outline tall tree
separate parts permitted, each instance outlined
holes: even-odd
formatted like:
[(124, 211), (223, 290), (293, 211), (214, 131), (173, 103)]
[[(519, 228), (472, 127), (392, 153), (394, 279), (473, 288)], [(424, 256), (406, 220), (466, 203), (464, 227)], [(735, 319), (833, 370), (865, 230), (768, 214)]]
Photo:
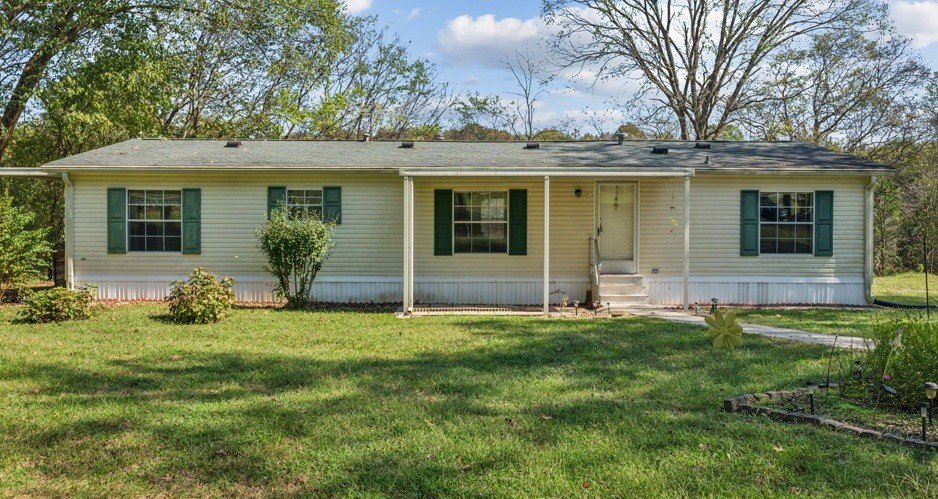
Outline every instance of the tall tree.
[(538, 100), (548, 92), (544, 87), (550, 78), (546, 75), (544, 62), (539, 60), (528, 51), (522, 52), (515, 50), (514, 55), (502, 60), (502, 67), (511, 72), (516, 84), (515, 89), (507, 93), (518, 98), (510, 103), (510, 109), (521, 124), (523, 136), (529, 140), (535, 136), (534, 123), (534, 114)]
[(885, 6), (874, 0), (583, 0), (545, 0), (543, 5), (548, 21), (558, 27), (554, 42), (557, 53), (565, 67), (590, 68), (602, 78), (640, 78), (644, 83), (643, 90), (672, 115), (682, 139), (709, 139), (717, 136), (746, 109), (763, 101), (765, 97), (753, 83), (768, 58), (806, 35), (822, 31), (839, 31), (866, 27), (870, 18), (885, 15)]

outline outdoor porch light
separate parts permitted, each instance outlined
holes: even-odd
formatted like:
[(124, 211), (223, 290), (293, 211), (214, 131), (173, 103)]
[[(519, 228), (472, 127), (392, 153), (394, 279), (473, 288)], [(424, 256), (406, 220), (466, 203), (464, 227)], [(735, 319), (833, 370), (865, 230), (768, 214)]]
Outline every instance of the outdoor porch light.
[(928, 411), (930, 405), (929, 402), (923, 401), (920, 404), (920, 413), (922, 422), (921, 431), (921, 437), (923, 441), (927, 441), (927, 436), (926, 431), (927, 427)]
[(578, 188), (577, 187), (574, 191), (574, 194), (576, 198), (581, 198), (582, 196), (582, 189)]
[(928, 412), (928, 421), (929, 425), (933, 424), (933, 412), (934, 400), (938, 391), (938, 383), (932, 382), (926, 382), (924, 386), (925, 388), (925, 393), (928, 400), (929, 407)]

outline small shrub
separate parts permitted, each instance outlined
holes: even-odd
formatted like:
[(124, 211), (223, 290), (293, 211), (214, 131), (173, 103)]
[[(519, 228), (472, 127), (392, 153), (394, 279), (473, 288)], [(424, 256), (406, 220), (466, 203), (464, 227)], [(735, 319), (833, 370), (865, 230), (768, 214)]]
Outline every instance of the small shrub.
[(2, 302), (7, 293), (30, 280), (43, 278), (45, 269), (49, 266), (52, 247), (47, 240), (47, 229), (29, 229), (35, 217), (28, 211), (12, 206), (12, 198), (0, 195), (0, 302)]
[(93, 301), (97, 294), (97, 288), (93, 286), (84, 286), (78, 290), (69, 290), (65, 288), (57, 287), (37, 292), (26, 291), (24, 297), (24, 306), (19, 313), (19, 319), (25, 322), (38, 323), (59, 322), (71, 320), (82, 320), (89, 319), (94, 313)]
[(885, 382), (897, 390), (896, 401), (899, 406), (908, 409), (915, 409), (924, 395), (924, 383), (928, 381), (938, 381), (938, 324), (911, 318), (882, 323), (875, 326), (873, 338), (876, 343), (876, 347), (867, 354), (866, 365), (873, 378), (873, 384), (877, 390), (885, 377)]
[(267, 258), (268, 264), (267, 270), (277, 279), (277, 292), (279, 296), (286, 298), (291, 308), (302, 308), (307, 306), (310, 300), (314, 280), (333, 247), (334, 224), (322, 221), (312, 216), (289, 217), (282, 208), (272, 212), (265, 225), (256, 231), (260, 248)]
[(171, 286), (171, 292), (167, 299), (169, 303), (169, 313), (173, 321), (180, 323), (193, 324), (204, 324), (218, 322), (232, 307), (235, 301), (233, 289), (234, 281), (231, 277), (225, 277), (219, 280), (210, 272), (199, 266), (190, 275), (188, 281), (175, 281)]

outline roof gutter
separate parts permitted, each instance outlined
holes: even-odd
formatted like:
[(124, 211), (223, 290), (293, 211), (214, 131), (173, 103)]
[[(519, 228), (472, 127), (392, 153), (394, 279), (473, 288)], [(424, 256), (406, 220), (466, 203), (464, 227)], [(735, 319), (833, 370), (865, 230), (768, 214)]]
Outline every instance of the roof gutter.
[(608, 168), (543, 169), (493, 168), (478, 169), (466, 168), (400, 168), (400, 176), (425, 177), (468, 177), (473, 176), (480, 177), (531, 177), (538, 176), (573, 177), (677, 177), (694, 176), (695, 169), (660, 169), (656, 170), (642, 169), (616, 169)]
[(697, 170), (698, 174), (712, 175), (756, 175), (789, 176), (819, 175), (828, 176), (840, 176), (875, 175), (879, 176), (888, 175), (894, 175), (896, 172), (892, 169), (839, 169), (835, 170), (829, 169), (783, 169), (735, 168), (702, 168)]
[(2, 167), (0, 170), (0, 177), (42, 177), (61, 178), (62, 174), (59, 172), (55, 172), (44, 170), (39, 168), (31, 167), (22, 168), (18, 167)]
[(277, 166), (257, 167), (223, 166), (209, 167), (163, 166), (71, 166), (48, 165), (41, 167), (41, 170), (52, 176), (60, 176), (63, 172), (78, 173), (155, 173), (172, 172), (177, 173), (181, 172), (194, 173), (255, 173), (262, 172), (266, 173), (275, 172), (296, 173), (341, 172), (382, 173), (398, 173), (399, 167), (362, 168), (358, 167), (327, 167), (323, 168), (309, 167), (281, 167)]

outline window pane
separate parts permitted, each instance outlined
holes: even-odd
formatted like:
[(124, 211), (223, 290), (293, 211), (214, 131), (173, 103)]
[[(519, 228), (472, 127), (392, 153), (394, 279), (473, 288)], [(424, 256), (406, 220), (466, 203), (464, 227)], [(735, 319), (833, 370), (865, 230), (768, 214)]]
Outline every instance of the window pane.
[(779, 239), (793, 239), (795, 236), (794, 230), (794, 226), (789, 224), (780, 224), (776, 227), (778, 227), (778, 235)]
[(813, 193), (798, 193), (798, 206), (805, 207), (813, 207)]
[(164, 251), (181, 251), (181, 237), (168, 237), (164, 239), (165, 243), (164, 247)]
[(128, 205), (128, 219), (144, 219), (145, 215), (145, 210), (144, 206), (140, 205)]
[(768, 238), (773, 239), (777, 238), (778, 234), (777, 229), (777, 224), (763, 224), (761, 227), (761, 238), (766, 239)]
[(760, 253), (777, 253), (777, 241), (774, 239), (762, 239), (760, 243)]
[(164, 224), (164, 234), (167, 236), (181, 236), (181, 223), (177, 222), (169, 222)]
[(482, 221), (482, 211), (481, 207), (477, 206), (473, 206), (470, 208), (471, 214), (471, 220), (474, 221)]
[(794, 240), (779, 239), (778, 244), (778, 253), (794, 253), (795, 247)]
[(168, 206), (163, 206), (163, 218), (166, 220), (181, 220), (181, 206), (177, 205), (172, 205)]
[(151, 206), (149, 205), (145, 207), (145, 212), (144, 219), (149, 220), (162, 220), (162, 210), (160, 206)]
[(128, 190), (128, 203), (133, 204), (144, 204), (145, 200), (145, 195), (143, 190)]
[(473, 238), (472, 241), (472, 247), (471, 251), (475, 253), (485, 253), (489, 252), (489, 240), (485, 238)]
[(163, 198), (163, 191), (155, 190), (146, 190), (145, 193), (146, 204), (162, 204)]
[(808, 254), (812, 253), (812, 241), (809, 239), (797, 239), (796, 242), (796, 253)]
[(778, 212), (777, 208), (773, 207), (762, 207), (760, 214), (760, 218), (762, 222), (774, 222), (778, 220)]
[(458, 238), (461, 237), (469, 237), (471, 233), (470, 224), (460, 223), (454, 225), (454, 236)]
[(159, 222), (146, 222), (145, 225), (146, 236), (163, 236), (163, 224)]
[(777, 193), (762, 193), (760, 196), (760, 202), (761, 206), (766, 207), (776, 207), (778, 204), (777, 197)]
[(145, 229), (145, 223), (141, 222), (130, 222), (128, 226), (130, 236), (142, 236), (146, 234)]
[(181, 204), (181, 191), (163, 191), (163, 204)]
[(130, 245), (129, 250), (132, 251), (146, 251), (146, 237), (130, 237), (129, 241)]
[(505, 238), (507, 235), (507, 231), (506, 224), (502, 223), (496, 223), (492, 224), (480, 224), (482, 227), (482, 232), (484, 236), (492, 239), (496, 239)]
[(470, 215), (470, 211), (468, 207), (456, 207), (454, 210), (454, 221), (471, 221)]
[(152, 237), (148, 236), (146, 239), (146, 251), (164, 251), (163, 238), (161, 237)]
[(469, 206), (470, 197), (469, 193), (463, 192), (455, 192), (454, 195), (454, 205), (459, 206)]
[(471, 251), (471, 239), (467, 237), (457, 237), (454, 241), (454, 252), (461, 253), (466, 253)]
[(812, 239), (812, 230), (813, 226), (809, 224), (797, 224), (796, 227), (796, 237), (804, 239)]

